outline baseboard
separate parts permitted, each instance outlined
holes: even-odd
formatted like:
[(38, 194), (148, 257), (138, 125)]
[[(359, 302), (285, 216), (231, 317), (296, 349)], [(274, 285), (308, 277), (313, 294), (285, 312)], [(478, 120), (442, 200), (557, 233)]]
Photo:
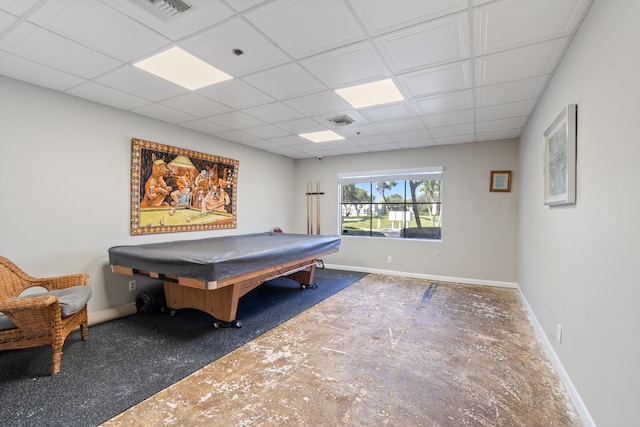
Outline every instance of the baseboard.
[(415, 278), (429, 280), (451, 282), (487, 286), (518, 289), (517, 283), (479, 279), (463, 278), (458, 277), (442, 276), (424, 274), (404, 272), (389, 270), (365, 268), (352, 266), (325, 264), (325, 267), (330, 269), (380, 274), (394, 276)]
[(569, 376), (564, 368), (553, 347), (540, 323), (538, 321), (533, 311), (519, 286), (517, 288), (521, 300), (530, 318), (535, 331), (540, 339), (552, 365), (566, 389), (585, 427), (597, 427)]
[(137, 309), (135, 303), (130, 303), (114, 307), (98, 311), (88, 313), (88, 322), (89, 326), (131, 315), (136, 313)]

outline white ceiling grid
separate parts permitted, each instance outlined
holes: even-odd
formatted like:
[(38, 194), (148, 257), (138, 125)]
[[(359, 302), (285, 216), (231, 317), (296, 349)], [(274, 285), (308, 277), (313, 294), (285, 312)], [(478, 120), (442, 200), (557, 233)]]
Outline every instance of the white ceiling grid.
[[(0, 74), (97, 102), (296, 159), (513, 138), (517, 138), (593, 0), (186, 0), (192, 9), (165, 20), (141, 4), (149, 0), (0, 0)], [(191, 91), (135, 68), (132, 64), (176, 45), (234, 77), (232, 80)], [(355, 110), (335, 93), (335, 89), (386, 79), (393, 79), (406, 101)], [(313, 144), (297, 134), (331, 129), (347, 139)], [(356, 123), (340, 127), (327, 119), (346, 114)], [(244, 55), (234, 55), (233, 49), (243, 49)]]

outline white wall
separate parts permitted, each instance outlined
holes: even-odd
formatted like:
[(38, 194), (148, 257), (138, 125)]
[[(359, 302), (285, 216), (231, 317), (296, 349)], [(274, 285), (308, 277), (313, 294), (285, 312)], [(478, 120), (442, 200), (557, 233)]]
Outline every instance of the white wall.
[[(638, 193), (640, 148), (638, 121), (640, 114), (638, 83), (640, 64), (640, 26), (636, 23), (640, 12), (640, 2), (629, 0), (595, 0), (593, 5), (521, 138), (520, 159), (519, 284), (536, 317), (596, 424), (600, 426), (640, 426), (640, 281), (637, 267), (640, 253), (640, 198)], [(543, 207), (542, 154), (542, 134), (565, 105), (578, 102), (577, 185), (577, 202), (574, 206)], [(562, 344), (554, 341), (557, 323), (562, 324)]]
[[(0, 168), (0, 255), (7, 257), (32, 276), (43, 277), (82, 272), (89, 273), (93, 294), (89, 304), (89, 313), (134, 301), (137, 292), (128, 292), (128, 276), (112, 273), (109, 268), (107, 251), (110, 246), (172, 240), (184, 240), (225, 235), (267, 231), (276, 224), (289, 229), (293, 227), (293, 216), (290, 208), (294, 202), (294, 160), (274, 155), (238, 144), (218, 140), (200, 133), (9, 79), (0, 77), (0, 139), (2, 164)], [(237, 219), (237, 229), (138, 236), (131, 236), (129, 230), (131, 141), (133, 137), (239, 160)], [(149, 279), (137, 278), (139, 290), (157, 283)]]
[[(416, 240), (343, 236), (340, 251), (326, 258), (325, 263), (351, 268), (413, 275), (419, 277), (437, 277), (463, 280), (467, 282), (506, 285), (514, 285), (517, 278), (517, 229), (519, 184), (518, 157), (518, 141), (505, 140), (376, 153), (301, 160), (296, 163), (296, 187), (295, 223), (297, 232), (306, 232), (306, 182), (320, 183), (320, 190), (326, 194), (321, 197), (321, 230), (323, 234), (340, 234), (339, 226), (338, 173), (438, 166), (444, 166), (442, 242)], [(512, 170), (514, 176), (511, 193), (489, 192), (490, 170)], [(392, 256), (392, 264), (387, 263), (387, 256)]]

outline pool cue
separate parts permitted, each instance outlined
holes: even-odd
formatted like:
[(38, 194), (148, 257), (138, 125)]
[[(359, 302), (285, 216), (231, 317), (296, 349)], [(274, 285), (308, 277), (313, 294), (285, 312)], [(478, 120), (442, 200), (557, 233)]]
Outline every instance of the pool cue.
[(311, 192), (310, 187), (311, 183), (307, 181), (307, 193), (306, 191), (307, 199), (307, 234), (312, 234), (311, 231), (311, 217), (310, 219), (311, 209), (310, 203), (311, 201)]
[(316, 182), (316, 226), (317, 234), (320, 235), (320, 187), (319, 182)]

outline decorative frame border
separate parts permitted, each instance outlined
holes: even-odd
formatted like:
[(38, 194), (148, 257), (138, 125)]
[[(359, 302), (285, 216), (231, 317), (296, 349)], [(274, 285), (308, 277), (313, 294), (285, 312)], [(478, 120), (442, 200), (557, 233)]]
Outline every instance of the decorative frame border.
[(511, 192), (512, 171), (491, 171), (490, 188), (490, 192)]
[(138, 235), (237, 228), (236, 202), (237, 198), (237, 181), (239, 162), (236, 160), (143, 140), (132, 137), (131, 162), (131, 187), (130, 192), (131, 208), (130, 227), (131, 235)]
[(576, 170), (577, 134), (577, 104), (569, 104), (562, 111), (544, 133), (544, 205), (575, 204), (576, 196)]

